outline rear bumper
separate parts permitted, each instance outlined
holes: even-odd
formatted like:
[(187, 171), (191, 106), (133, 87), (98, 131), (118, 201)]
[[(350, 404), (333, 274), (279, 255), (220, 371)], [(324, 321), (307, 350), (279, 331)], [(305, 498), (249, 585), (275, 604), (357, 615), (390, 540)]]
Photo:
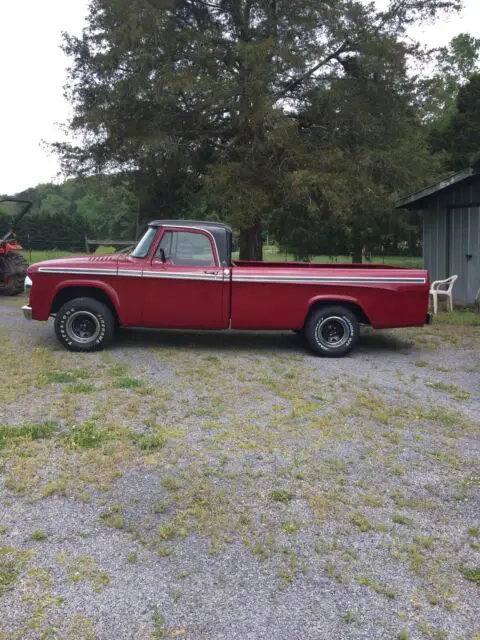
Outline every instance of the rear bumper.
[(431, 314), (427, 313), (426, 317), (425, 324), (428, 325), (432, 324), (432, 318)]
[(26, 306), (22, 306), (22, 309), (25, 319), (30, 320), (32, 320), (32, 308), (28, 305), (24, 305)]

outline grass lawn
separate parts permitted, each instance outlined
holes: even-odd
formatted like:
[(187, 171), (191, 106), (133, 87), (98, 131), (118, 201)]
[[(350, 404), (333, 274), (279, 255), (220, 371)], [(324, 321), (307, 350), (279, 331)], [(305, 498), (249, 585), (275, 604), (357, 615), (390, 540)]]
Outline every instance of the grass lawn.
[(478, 444), (480, 401), (480, 329), (471, 313), (438, 314), (432, 327), (376, 333), (366, 330), (356, 353), (343, 360), (322, 360), (305, 351), (294, 335), (124, 331), (110, 350), (95, 354), (75, 354), (59, 349), (49, 324), (23, 322), (19, 313), (20, 299), (0, 299), (0, 340), (5, 353), (11, 354), (0, 395), (0, 638), (124, 638), (176, 638), (196, 640), (242, 640), (247, 637), (296, 640), (302, 638), (478, 638), (478, 587), (480, 564), (480, 485)]
[[(394, 266), (403, 267), (422, 268), (422, 259), (417, 257), (401, 256), (386, 256), (384, 257), (373, 257), (373, 263), (379, 264), (383, 263)], [(68, 256), (79, 255), (88, 255), (81, 252), (74, 253), (55, 250), (50, 251), (32, 251), (30, 256), (29, 252), (24, 252), (26, 259), (31, 263)], [(275, 247), (269, 245), (264, 248), (264, 259), (267, 261), (293, 261), (295, 256), (281, 252)], [(312, 261), (318, 263), (332, 263), (331, 256), (322, 255), (324, 256), (315, 256)], [(338, 263), (351, 263), (351, 257), (349, 256), (336, 256)], [(95, 254), (113, 253), (112, 247), (100, 247)], [(233, 254), (233, 259), (238, 259), (239, 255), (237, 252)], [(366, 265), (370, 264), (367, 261)]]

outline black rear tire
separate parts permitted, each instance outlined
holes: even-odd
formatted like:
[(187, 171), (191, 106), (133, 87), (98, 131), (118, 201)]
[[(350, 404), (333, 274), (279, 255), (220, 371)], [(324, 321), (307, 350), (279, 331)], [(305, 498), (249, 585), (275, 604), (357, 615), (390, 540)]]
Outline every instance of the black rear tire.
[(12, 253), (3, 259), (2, 269), (7, 273), (8, 283), (0, 290), (0, 294), (10, 296), (14, 296), (24, 292), (25, 280), (27, 274), (28, 264), (21, 254)]
[(305, 329), (305, 335), (310, 348), (319, 355), (326, 357), (342, 357), (349, 353), (354, 347), (358, 341), (360, 334), (360, 327), (359, 322), (355, 314), (345, 307), (339, 306), (329, 306), (327, 307), (322, 307), (313, 312), (307, 321)]
[(91, 352), (103, 349), (111, 342), (115, 334), (116, 323), (113, 313), (105, 304), (92, 298), (85, 297), (73, 299), (62, 306), (55, 318), (55, 330), (58, 340), (69, 350), (79, 352)]

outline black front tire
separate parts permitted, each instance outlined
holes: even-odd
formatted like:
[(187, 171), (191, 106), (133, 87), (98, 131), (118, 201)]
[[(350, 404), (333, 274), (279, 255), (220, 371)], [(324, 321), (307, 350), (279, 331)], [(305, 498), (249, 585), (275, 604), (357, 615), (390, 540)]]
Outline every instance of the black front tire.
[(359, 322), (355, 314), (347, 308), (340, 306), (327, 306), (319, 309), (313, 312), (306, 323), (305, 334), (308, 343), (311, 349), (319, 355), (333, 358), (342, 357), (349, 353), (354, 347), (358, 341), (360, 334), (360, 327)]
[(58, 312), (55, 319), (55, 330), (58, 340), (69, 350), (79, 352), (91, 352), (103, 349), (111, 342), (115, 334), (115, 319), (111, 310), (103, 303), (92, 298), (75, 298), (64, 304)]

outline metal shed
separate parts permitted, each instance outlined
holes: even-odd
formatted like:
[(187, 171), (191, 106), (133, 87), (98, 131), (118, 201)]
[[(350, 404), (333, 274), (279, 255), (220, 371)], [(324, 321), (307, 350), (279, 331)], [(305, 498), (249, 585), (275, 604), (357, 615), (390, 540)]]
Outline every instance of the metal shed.
[(409, 196), (398, 203), (396, 208), (421, 211), (423, 215), (423, 252), (424, 266), (429, 270), (431, 280), (438, 280), (457, 274), (458, 278), (453, 290), (453, 296), (456, 301), (466, 304), (473, 304), (480, 288), (480, 161), (476, 161), (473, 166)]

